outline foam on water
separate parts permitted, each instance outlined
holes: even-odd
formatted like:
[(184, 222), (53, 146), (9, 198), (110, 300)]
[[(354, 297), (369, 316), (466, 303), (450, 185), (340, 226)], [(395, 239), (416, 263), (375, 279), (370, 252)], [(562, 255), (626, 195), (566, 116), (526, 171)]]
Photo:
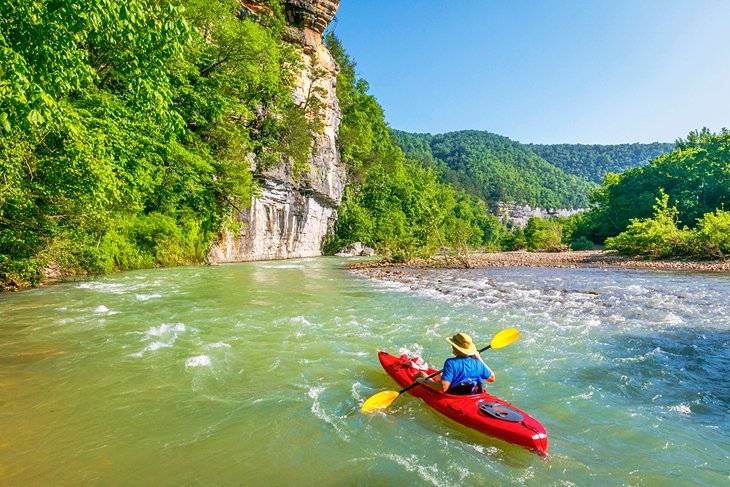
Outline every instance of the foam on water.
[(172, 343), (168, 343), (157, 341), (148, 344), (142, 351), (135, 353), (129, 355), (133, 357), (139, 358), (143, 357), (146, 352), (154, 352), (164, 348), (168, 348), (172, 347)]
[(615, 360), (618, 362), (643, 362), (662, 353), (661, 348), (657, 347), (651, 351), (639, 356), (635, 357), (616, 358)]
[(683, 404), (679, 404), (671, 406), (667, 409), (671, 412), (677, 413), (681, 415), (688, 416), (692, 415), (692, 411), (689, 405), (687, 404), (681, 403)]
[(199, 355), (201, 356), (189, 357), (185, 362), (185, 368), (192, 367), (210, 367), (212, 363), (211, 358), (206, 355)]
[(680, 325), (684, 323), (685, 321), (682, 317), (674, 313), (671, 312), (667, 314), (665, 318), (665, 322), (670, 325)]
[(448, 486), (452, 484), (448, 477), (442, 477), (437, 466), (424, 464), (420, 458), (416, 455), (385, 454), (384, 457), (397, 464), (402, 466), (409, 472), (415, 473), (424, 481), (436, 486)]
[(310, 386), (306, 395), (312, 399), (312, 403), (311, 410), (314, 415), (328, 424), (332, 426), (337, 435), (344, 441), (349, 441), (349, 435), (344, 430), (342, 424), (343, 417), (339, 417), (328, 412), (322, 404), (321, 397), (320, 397), (325, 390), (325, 387), (321, 386)]
[(160, 298), (161, 298), (161, 294), (136, 294), (135, 297), (137, 301), (147, 301), (151, 299)]
[(144, 290), (153, 287), (159, 286), (159, 283), (139, 282), (112, 282), (90, 281), (80, 283), (74, 286), (77, 289), (89, 290), (118, 295), (122, 295), (139, 290)]
[[(717, 305), (723, 301), (718, 292), (707, 290), (697, 293), (692, 290), (687, 292), (674, 289), (647, 287), (639, 284), (617, 285), (612, 282), (614, 275), (609, 273), (599, 274), (586, 274), (584, 281), (571, 281), (570, 288), (557, 288), (552, 286), (563, 283), (553, 278), (536, 278), (532, 276), (523, 282), (509, 280), (500, 282), (499, 278), (484, 278), (485, 274), (504, 274), (510, 271), (499, 269), (478, 269), (460, 270), (441, 269), (437, 270), (422, 270), (417, 273), (403, 271), (397, 278), (397, 282), (383, 281), (387, 286), (403, 291), (409, 290), (427, 298), (434, 298), (454, 304), (474, 304), (497, 311), (508, 312), (515, 310), (564, 326), (579, 322), (585, 327), (604, 327), (607, 323), (614, 323), (624, 330), (649, 327), (662, 330), (668, 326), (691, 326), (699, 321), (711, 326), (717, 326), (707, 316), (729, 316), (730, 307)], [(526, 275), (531, 271), (512, 269), (512, 273), (521, 273)], [(711, 301), (711, 310), (704, 307), (708, 297)], [(558, 268), (552, 272), (566, 271)]]
[(120, 284), (114, 284), (104, 283), (96, 281), (90, 281), (86, 282), (83, 282), (75, 286), (78, 289), (117, 289), (123, 286)]
[(303, 269), (305, 266), (302, 264), (280, 264), (276, 265), (265, 265), (261, 267), (272, 269)]
[(356, 403), (361, 404), (359, 403), (363, 402), (364, 396), (360, 394), (360, 390), (363, 388), (363, 384), (358, 381), (354, 381), (351, 387), (351, 394)]
[(183, 332), (187, 329), (183, 323), (176, 323), (174, 324), (162, 324), (157, 327), (152, 327), (147, 330), (146, 334), (150, 336), (161, 336), (169, 334), (176, 336), (178, 332)]
[(130, 332), (141, 335), (140, 341), (144, 343), (153, 340), (152, 342), (147, 345), (139, 352), (131, 354), (130, 356), (139, 358), (145, 355), (145, 353), (152, 352), (165, 348), (171, 348), (182, 333), (187, 330), (186, 326), (182, 323), (169, 324), (165, 323), (148, 328), (145, 332)]

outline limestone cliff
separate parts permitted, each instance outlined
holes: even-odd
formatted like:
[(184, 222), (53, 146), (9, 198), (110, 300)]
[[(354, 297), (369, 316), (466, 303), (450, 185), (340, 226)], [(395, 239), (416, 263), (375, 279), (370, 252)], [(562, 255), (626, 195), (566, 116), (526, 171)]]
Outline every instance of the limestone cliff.
[(526, 227), (528, 222), (531, 217), (536, 217), (544, 219), (562, 217), (568, 217), (586, 209), (553, 209), (533, 208), (529, 205), (506, 202), (499, 202), (492, 205), (490, 209), (493, 214), (497, 216), (503, 225), (522, 228)]
[[(302, 104), (314, 86), (319, 88), (319, 98), (324, 104), (323, 116), (324, 120), (323, 129), (316, 135), (315, 148), (307, 170), (298, 177), (293, 177), (289, 161), (282, 161), (274, 168), (257, 175), (261, 186), (260, 196), (252, 198), (250, 207), (237, 216), (243, 224), (240, 233), (231, 234), (224, 230), (218, 240), (210, 247), (207, 258), (209, 262), (230, 262), (304, 257), (321, 255), (324, 236), (333, 227), (346, 182), (346, 169), (340, 158), (336, 142), (341, 115), (336, 94), (337, 65), (322, 42), (322, 33), (335, 15), (340, 0), (289, 0), (284, 4), (288, 27), (285, 39), (299, 48), (303, 69), (299, 76), (292, 96)], [(241, 2), (244, 8), (257, 9), (256, 2)]]

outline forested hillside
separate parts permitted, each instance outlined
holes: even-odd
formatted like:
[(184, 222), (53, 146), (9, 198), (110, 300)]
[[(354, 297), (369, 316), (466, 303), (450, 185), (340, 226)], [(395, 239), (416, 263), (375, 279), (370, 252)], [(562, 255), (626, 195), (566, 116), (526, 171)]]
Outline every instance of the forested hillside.
[(553, 144), (549, 145), (533, 144), (525, 144), (528, 148), (551, 164), (568, 173), (594, 183), (600, 183), (607, 173), (620, 173), (628, 169), (644, 165), (650, 160), (673, 149), (675, 145), (674, 143), (657, 143), (647, 144), (590, 145), (578, 144)]
[(432, 167), (440, 174), (441, 179), (490, 203), (498, 201), (511, 201), (546, 208), (579, 208), (587, 206), (591, 184), (550, 164), (523, 145), (508, 138), (487, 132), (477, 131), (462, 131), (436, 135), (424, 134), (413, 134), (393, 130), (394, 141), (406, 152), (407, 156), (423, 161), (427, 166)]

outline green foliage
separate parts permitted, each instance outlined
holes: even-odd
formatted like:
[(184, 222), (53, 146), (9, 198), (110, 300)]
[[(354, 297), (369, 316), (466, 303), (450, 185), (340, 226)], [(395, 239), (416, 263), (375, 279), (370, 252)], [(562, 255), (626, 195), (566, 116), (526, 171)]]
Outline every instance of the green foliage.
[(0, 3), (0, 168), (0, 280), (8, 283), (35, 284), (42, 268), (52, 263), (66, 273), (103, 273), (119, 269), (200, 262), (209, 243), (232, 212), (248, 203), (254, 188), (252, 161), (262, 169), (286, 156), (299, 168), (306, 162), (312, 146), (311, 125), (303, 114), (318, 110), (314, 92), (307, 107), (297, 106), (291, 96), (294, 68), (299, 66), (299, 55), (280, 38), (285, 25), (281, 4), (276, 1), (267, 2), (270, 11), (244, 21), (239, 16), (241, 5), (235, 0), (182, 0), (185, 11), (171, 3), (146, 0), (60, 0), (51, 2), (10, 0)]
[(700, 132), (692, 132), (686, 140), (678, 140), (674, 151), (660, 156), (646, 166), (630, 169), (621, 174), (608, 174), (602, 184), (591, 196), (592, 209), (585, 217), (585, 225), (580, 230), (583, 235), (598, 243), (625, 231), (632, 220), (652, 218), (654, 202), (663, 190), (676, 205), (678, 223), (693, 229), (702, 216), (730, 204), (730, 133), (724, 130), (719, 134), (713, 134), (705, 129)]
[(591, 185), (585, 181), (566, 173), (545, 161), (525, 146), (507, 138), (486, 132), (464, 131), (436, 135), (424, 134), (415, 134), (393, 131), (393, 137), (407, 156), (420, 160), (428, 167), (435, 167), (442, 180), (490, 203), (501, 201), (513, 201), (546, 208), (578, 208), (587, 206), (587, 195)]
[(566, 249), (562, 242), (563, 236), (563, 227), (559, 222), (553, 219), (543, 219), (535, 217), (531, 217), (528, 221), (528, 223), (524, 230), (524, 234), (527, 244), (528, 250), (543, 250), (553, 252), (564, 250)]
[(625, 231), (615, 237), (607, 238), (605, 244), (606, 248), (618, 250), (620, 252), (635, 255), (643, 254), (653, 258), (664, 258), (687, 253), (687, 245), (691, 232), (686, 229), (680, 229), (677, 225), (678, 208), (668, 206), (669, 195), (662, 192), (661, 197), (656, 199), (653, 218), (633, 219)]
[(179, 54), (188, 37), (188, 28), (178, 9), (170, 4), (139, 0), (88, 0), (83, 2), (70, 0), (49, 2), (34, 0), (8, 0), (0, 3), (0, 72), (4, 73), (0, 87), (0, 117), (6, 131), (15, 126), (25, 131), (53, 126), (64, 121), (65, 110), (57, 106), (59, 101), (69, 95), (95, 85), (129, 93), (128, 103), (163, 122), (174, 124), (180, 120), (171, 110), (166, 61)]
[(390, 130), (385, 121), (382, 109), (373, 96), (367, 93), (369, 86), (365, 80), (356, 78), (355, 63), (344, 50), (340, 42), (332, 33), (328, 33), (325, 39), (328, 48), (340, 67), (340, 71), (337, 77), (337, 94), (342, 115), (338, 138), (342, 158), (348, 166), (355, 186), (361, 183), (360, 179), (369, 169), (379, 166), (388, 167), (394, 160), (396, 165), (403, 160), (403, 154), (393, 143), (390, 137)]
[(496, 216), (489, 212), (484, 203), (473, 197), (469, 196), (472, 202), (472, 208), (474, 208), (474, 221), (482, 233), (481, 241), (476, 247), (482, 247), (486, 251), (498, 251), (502, 250), (502, 243), (509, 232), (500, 222)]
[(29, 258), (11, 259), (11, 256), (0, 254), (0, 289), (8, 288), (12, 289), (16, 286), (33, 286), (39, 284), (44, 276), (41, 271), (48, 263), (42, 259)]
[(525, 146), (531, 150), (551, 164), (568, 173), (593, 183), (600, 183), (608, 173), (619, 173), (631, 168), (645, 165), (650, 160), (673, 149), (675, 145), (671, 143), (656, 143), (642, 144), (637, 143), (629, 144), (606, 145), (564, 144), (541, 145), (537, 144), (529, 144)]
[(587, 250), (591, 250), (594, 248), (595, 244), (590, 240), (584, 236), (581, 236), (571, 241), (570, 242), (570, 248), (575, 251)]
[(444, 204), (456, 205), (452, 196), (437, 182), (434, 174), (413, 162), (400, 159), (392, 168), (376, 167), (367, 173), (359, 190), (352, 187), (346, 192), (340, 212), (337, 235), (340, 244), (358, 241), (374, 247), (384, 254), (402, 258), (426, 255), (433, 252), (438, 246), (441, 235), (439, 227), (444, 222), (446, 210)]
[(528, 242), (523, 229), (519, 227), (516, 227), (505, 235), (502, 241), (502, 247), (506, 250), (513, 251), (524, 250), (528, 248)]
[(730, 211), (718, 210), (713, 213), (706, 213), (698, 222), (694, 240), (695, 244), (694, 253), (708, 257), (715, 258), (722, 258), (730, 256)]

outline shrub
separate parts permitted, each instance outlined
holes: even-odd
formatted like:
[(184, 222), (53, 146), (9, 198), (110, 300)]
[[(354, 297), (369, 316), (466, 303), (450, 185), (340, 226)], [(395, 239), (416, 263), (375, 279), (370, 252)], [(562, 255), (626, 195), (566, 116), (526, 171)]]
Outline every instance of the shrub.
[(698, 220), (698, 224), (693, 251), (701, 255), (717, 258), (721, 258), (730, 255), (730, 212), (718, 209), (713, 213), (706, 213), (702, 218)]
[(622, 253), (637, 255), (646, 255), (653, 258), (665, 258), (689, 253), (690, 243), (693, 235), (692, 231), (685, 228), (681, 229), (677, 227), (677, 208), (668, 206), (668, 195), (661, 191), (661, 197), (656, 199), (656, 204), (654, 208), (654, 217), (645, 219), (633, 219), (625, 231), (614, 237), (605, 239), (605, 248), (617, 250)]
[(592, 250), (594, 247), (594, 242), (584, 236), (581, 236), (576, 239), (570, 242), (570, 246), (572, 250), (576, 251), (585, 250)]
[(6, 255), (0, 254), (0, 291), (4, 286), (10, 289), (17, 287), (33, 286), (38, 284), (42, 278), (42, 274), (41, 269), (48, 263), (40, 259), (31, 258), (12, 260)]
[(512, 251), (523, 250), (527, 248), (527, 239), (525, 238), (524, 229), (517, 227), (505, 235), (502, 240), (501, 245), (505, 250)]

